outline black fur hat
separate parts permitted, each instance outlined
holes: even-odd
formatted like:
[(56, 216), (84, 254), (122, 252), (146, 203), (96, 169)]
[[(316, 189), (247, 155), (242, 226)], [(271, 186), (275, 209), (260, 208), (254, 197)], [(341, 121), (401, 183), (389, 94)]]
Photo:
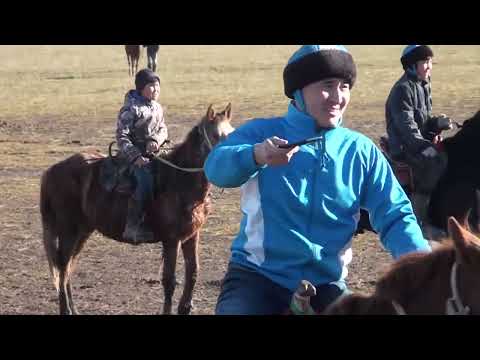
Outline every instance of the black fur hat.
[(293, 99), (295, 91), (301, 89), (310, 84), (327, 78), (336, 77), (344, 79), (352, 88), (356, 79), (356, 67), (353, 58), (346, 48), (340, 45), (304, 45), (292, 56), (284, 70), (283, 76), (284, 80), (284, 90), (287, 97)]
[(140, 92), (142, 91), (147, 84), (157, 81), (160, 83), (160, 78), (156, 73), (149, 69), (142, 69), (136, 74), (135, 81), (136, 90)]
[(434, 56), (432, 49), (426, 45), (409, 45), (403, 50), (401, 58), (401, 62), (404, 70), (406, 70), (417, 63), (418, 61), (422, 61), (426, 60), (430, 57)]

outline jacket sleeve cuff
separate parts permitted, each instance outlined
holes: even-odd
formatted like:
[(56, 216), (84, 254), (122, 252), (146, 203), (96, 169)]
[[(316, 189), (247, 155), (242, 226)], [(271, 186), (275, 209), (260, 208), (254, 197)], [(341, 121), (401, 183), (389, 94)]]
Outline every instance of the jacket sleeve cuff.
[(240, 152), (240, 157), (239, 159), (241, 168), (246, 170), (245, 171), (249, 173), (253, 173), (260, 169), (264, 167), (266, 167), (266, 165), (262, 166), (258, 165), (255, 160), (255, 157), (254, 152), (255, 146), (253, 145), (248, 145), (248, 148)]

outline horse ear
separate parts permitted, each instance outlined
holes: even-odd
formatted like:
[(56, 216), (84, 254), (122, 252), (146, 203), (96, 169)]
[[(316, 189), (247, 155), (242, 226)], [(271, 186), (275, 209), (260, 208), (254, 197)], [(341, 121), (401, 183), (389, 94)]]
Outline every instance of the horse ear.
[(215, 116), (215, 112), (213, 108), (213, 104), (210, 104), (207, 110), (207, 112), (206, 116), (209, 121), (213, 121), (213, 120)]
[(451, 238), (452, 238), (457, 254), (458, 258), (461, 262), (468, 263), (469, 261), (469, 257), (468, 246), (474, 244), (478, 246), (480, 240), (475, 236), (467, 230), (462, 227), (454, 217), (449, 217), (448, 222), (448, 230)]
[(228, 103), (228, 104), (225, 109), (225, 113), (227, 118), (230, 119), (231, 119), (231, 103)]

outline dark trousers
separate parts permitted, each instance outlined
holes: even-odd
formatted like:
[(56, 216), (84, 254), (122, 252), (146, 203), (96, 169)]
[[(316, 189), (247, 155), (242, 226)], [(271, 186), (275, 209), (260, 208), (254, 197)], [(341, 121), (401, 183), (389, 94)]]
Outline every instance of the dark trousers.
[(152, 199), (153, 195), (153, 186), (154, 182), (153, 179), (152, 162), (141, 167), (133, 166), (133, 173), (136, 181), (136, 185), (135, 192), (133, 197), (135, 201), (139, 203), (142, 208), (144, 207), (146, 203)]
[[(264, 276), (255, 271), (234, 263), (230, 263), (222, 285), (221, 291), (217, 303), (215, 313), (217, 315), (279, 315), (285, 313), (288, 309), (294, 292), (280, 286)], [(321, 312), (330, 304), (343, 295), (349, 293), (348, 289), (344, 289), (335, 284), (325, 284), (327, 285), (316, 286), (317, 295), (311, 298), (311, 305), (316, 312)]]

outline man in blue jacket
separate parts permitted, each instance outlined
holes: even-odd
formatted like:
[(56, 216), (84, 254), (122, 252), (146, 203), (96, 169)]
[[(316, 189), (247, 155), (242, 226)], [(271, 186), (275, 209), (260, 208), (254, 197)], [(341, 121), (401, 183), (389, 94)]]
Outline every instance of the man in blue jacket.
[[(232, 245), (232, 254), (216, 308), (216, 314), (279, 314), (288, 308), (293, 293), (302, 280), (307, 280), (316, 286), (317, 295), (311, 299), (315, 311), (321, 311), (346, 292), (347, 266), (352, 259), (351, 242), (358, 220), (360, 207), (370, 211), (371, 221), (383, 244), (395, 258), (407, 253), (419, 251), (431, 251), (428, 243), (423, 237), (412, 210), (411, 204), (395, 177), (387, 161), (371, 140), (364, 136), (341, 126), (342, 118), (350, 99), (350, 92), (356, 80), (356, 67), (352, 57), (345, 47), (338, 45), (303, 45), (290, 59), (284, 71), (284, 86), (286, 95), (292, 99), (286, 116), (270, 119), (255, 119), (241, 126), (211, 152), (205, 164), (206, 175), (211, 182), (220, 187), (241, 187), (241, 208), (243, 215), (239, 232)], [(289, 148), (281, 147), (310, 137), (319, 137), (317, 142)]]

